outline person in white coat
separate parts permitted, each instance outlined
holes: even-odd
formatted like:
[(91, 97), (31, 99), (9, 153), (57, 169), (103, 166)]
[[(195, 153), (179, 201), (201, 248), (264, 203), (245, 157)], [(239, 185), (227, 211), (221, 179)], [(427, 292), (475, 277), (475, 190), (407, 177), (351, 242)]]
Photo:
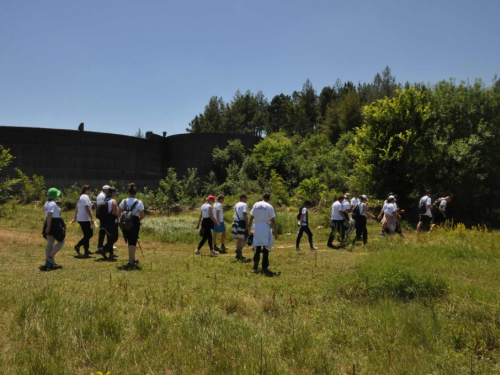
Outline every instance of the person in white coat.
[(263, 253), (262, 270), (265, 273), (271, 273), (269, 266), (269, 253), (274, 244), (274, 240), (277, 240), (278, 234), (274, 210), (271, 204), (268, 203), (271, 197), (270, 193), (264, 193), (261, 201), (255, 203), (251, 211), (251, 216), (248, 225), (249, 230), (252, 226), (253, 222), (255, 221), (254, 237), (253, 242), (255, 254), (253, 259), (254, 263), (253, 271), (257, 271), (260, 261), (260, 254)]

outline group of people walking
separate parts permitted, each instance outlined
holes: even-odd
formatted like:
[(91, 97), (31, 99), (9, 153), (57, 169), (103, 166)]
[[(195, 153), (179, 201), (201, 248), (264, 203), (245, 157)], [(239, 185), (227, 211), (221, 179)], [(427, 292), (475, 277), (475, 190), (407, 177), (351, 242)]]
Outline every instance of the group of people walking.
[[(97, 198), (96, 205), (96, 216), (99, 220), (100, 224), (96, 254), (100, 254), (105, 260), (112, 260), (117, 257), (114, 253), (114, 245), (119, 237), (119, 226), (121, 227), (124, 238), (128, 246), (128, 264), (122, 268), (129, 269), (137, 268), (139, 262), (135, 256), (135, 252), (139, 237), (141, 222), (145, 215), (143, 202), (135, 198), (137, 189), (134, 183), (130, 183), (127, 190), (128, 198), (124, 199), (118, 205), (115, 199), (117, 192), (115, 187), (105, 185)], [(48, 199), (44, 206), (44, 210), (46, 219), (42, 233), (47, 240), (46, 253), (46, 259), (45, 268), (57, 268), (58, 264), (54, 261), (54, 257), (64, 244), (67, 226), (61, 216), (61, 211), (56, 202), (61, 193), (57, 188), (50, 188), (47, 194)], [(94, 230), (97, 226), (93, 213), (93, 207), (90, 198), (91, 189), (89, 185), (84, 185), (77, 203), (74, 217), (68, 224), (70, 225), (77, 221), (84, 235), (73, 248), (79, 256), (89, 257), (93, 253), (90, 249), (90, 241), (94, 234)], [(83, 246), (84, 254), (80, 252)]]

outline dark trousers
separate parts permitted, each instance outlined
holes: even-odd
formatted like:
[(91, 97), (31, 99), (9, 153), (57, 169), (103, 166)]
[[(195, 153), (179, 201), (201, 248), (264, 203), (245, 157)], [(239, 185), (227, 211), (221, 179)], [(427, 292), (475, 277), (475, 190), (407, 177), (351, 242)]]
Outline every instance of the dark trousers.
[(333, 220), (332, 223), (332, 230), (328, 239), (327, 246), (332, 246), (333, 245), (333, 241), (336, 233), (339, 233), (339, 242), (343, 242), (345, 236), (346, 228), (344, 224), (344, 220)]
[(118, 224), (116, 223), (111, 223), (113, 224), (106, 225), (106, 226), (105, 230), (101, 229), (99, 234), (104, 233), (104, 236), (106, 236), (106, 243), (103, 247), (104, 251), (113, 254), (113, 245), (115, 244), (119, 237)]
[(269, 266), (269, 252), (266, 247), (260, 246), (256, 246), (254, 258), (253, 257), (254, 265), (254, 269), (258, 269), (257, 268), (260, 262), (260, 256), (261, 252), (263, 254), (262, 269), (266, 271)]
[(368, 235), (367, 228), (366, 226), (367, 222), (366, 216), (360, 216), (356, 222), (356, 240), (360, 240), (362, 238), (364, 244), (366, 244)]
[(97, 247), (99, 248), (103, 248), (104, 241), (106, 237), (106, 232), (102, 227), (103, 223), (101, 221), (101, 229), (99, 230), (98, 239), (98, 243)]
[(303, 233), (305, 233), (307, 234), (310, 246), (311, 247), (313, 247), (313, 235), (308, 225), (302, 225), (302, 226), (299, 231), (296, 241), (296, 247), (298, 248), (300, 244), (300, 241), (302, 237)]
[(87, 222), (79, 222), (84, 237), (80, 240), (76, 246), (79, 247), (83, 246), (86, 253), (89, 251), (89, 242), (90, 240), (93, 236), (93, 230), (91, 227), (91, 222), (89, 221)]
[(199, 251), (208, 239), (208, 243), (210, 250), (213, 250), (212, 237), (212, 233), (213, 223), (211, 219), (209, 218), (203, 218), (201, 225), (202, 228), (204, 228), (204, 235), (198, 246)]

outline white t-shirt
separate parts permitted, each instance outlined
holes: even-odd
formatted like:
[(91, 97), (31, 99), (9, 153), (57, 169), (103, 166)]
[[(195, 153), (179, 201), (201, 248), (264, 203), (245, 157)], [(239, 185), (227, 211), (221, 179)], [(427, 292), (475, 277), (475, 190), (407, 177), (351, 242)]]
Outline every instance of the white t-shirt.
[(96, 199), (96, 204), (98, 205), (103, 202), (104, 202), (105, 198), (106, 198), (106, 194), (105, 193), (101, 191), (98, 195)]
[(212, 206), (208, 203), (206, 203), (201, 206), (202, 219), (203, 218), (210, 218), (210, 214), (209, 211)]
[(359, 214), (363, 216), (366, 216), (366, 203), (361, 203), (357, 204), (359, 205)]
[(353, 209), (358, 205), (360, 204), (360, 200), (357, 198), (352, 198), (351, 201), (351, 205), (353, 208)]
[(447, 202), (444, 198), (440, 198), (441, 200), (440, 204), (441, 210), (445, 212), (446, 210)]
[(90, 210), (92, 210), (92, 204), (90, 199), (88, 195), (84, 194), (82, 194), (79, 199), (77, 206), (78, 208), (77, 217), (77, 221), (80, 222), (86, 222), (91, 221), (91, 219), (85, 208), (85, 207), (89, 207)]
[(138, 201), (138, 202), (132, 212), (133, 216), (135, 216), (140, 217), (140, 216), (139, 212), (145, 210), (144, 205), (142, 201), (135, 199), (137, 198), (135, 198), (130, 197), (123, 200), (122, 201), (119, 206), (122, 211), (125, 211), (126, 206), (129, 210), (133, 205), (136, 200)]
[[(420, 202), (426, 201), (425, 202), (426, 206), (427, 207), (432, 205), (432, 201), (431, 198), (426, 195), (425, 196), (421, 198)], [(431, 209), (427, 208), (427, 210), (425, 214), (426, 215), (430, 217), (432, 217), (432, 214)]]
[(275, 217), (275, 215), (273, 207), (268, 203), (264, 201), (260, 201), (256, 203), (255, 203), (251, 211), (251, 215), (254, 217), (254, 221), (256, 224), (263, 223), (269, 223), (271, 219)]
[(384, 211), (385, 214), (388, 215), (393, 216), (397, 209), (396, 205), (393, 203), (388, 203)]
[[(223, 211), (223, 205), (220, 203), (218, 202), (214, 204), (213, 210), (213, 214), (214, 218), (218, 220), (220, 224), (224, 222)], [(220, 214), (217, 213), (217, 211), (220, 211)], [(220, 221), (219, 219), (220, 217)]]
[(48, 213), (52, 213), (52, 218), (59, 218), (61, 217), (60, 212), (61, 214), (61, 211), (57, 204), (54, 200), (53, 200), (46, 202), (44, 209), (45, 217), (48, 217)]
[(347, 199), (343, 199), (345, 200), (342, 203), (342, 211), (346, 212), (346, 211), (351, 209), (351, 206), (348, 200)]
[[(301, 211), (301, 215), (304, 215), (302, 221), (302, 226), (306, 226), (308, 225), (307, 220), (307, 208), (305, 207), (303, 207)], [(300, 219), (298, 222), (298, 225), (300, 225)]]
[(344, 220), (344, 218), (340, 215), (340, 211), (343, 211), (342, 206), (343, 208), (343, 203), (337, 201), (333, 203), (332, 208), (332, 214), (331, 219), (334, 220)]
[(234, 220), (245, 220), (244, 213), (247, 213), (248, 209), (248, 205), (246, 203), (242, 202), (238, 202), (235, 206), (234, 209), (235, 213), (233, 216)]

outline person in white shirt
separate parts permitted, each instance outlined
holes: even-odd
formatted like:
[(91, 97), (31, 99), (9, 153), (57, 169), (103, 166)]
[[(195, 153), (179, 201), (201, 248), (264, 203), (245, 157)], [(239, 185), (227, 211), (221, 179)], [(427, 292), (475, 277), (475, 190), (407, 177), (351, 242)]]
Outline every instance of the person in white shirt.
[(201, 255), (201, 249), (207, 240), (208, 242), (211, 256), (217, 256), (219, 253), (213, 249), (212, 238), (212, 228), (214, 222), (218, 227), (220, 224), (214, 216), (212, 206), (215, 200), (214, 195), (209, 195), (206, 200), (206, 203), (201, 206), (201, 208), (197, 228), (199, 230), (201, 222), (200, 236), (203, 237), (195, 251), (195, 255)]
[(361, 203), (360, 199), (359, 198), (359, 193), (358, 191), (354, 191), (353, 193), (353, 197), (350, 202), (351, 208), (351, 213), (355, 208), (355, 207)]
[(346, 207), (343, 203), (345, 199), (343, 195), (338, 197), (337, 201), (333, 203), (332, 208), (331, 222), (331, 226), (332, 230), (328, 239), (327, 247), (331, 248), (335, 248), (333, 245), (334, 238), (336, 233), (339, 233), (339, 240), (342, 245), (345, 235), (346, 229), (346, 225), (349, 221), (347, 214), (344, 210), (345, 206)]
[(240, 201), (235, 205), (234, 210), (232, 229), (232, 238), (237, 240), (236, 249), (236, 260), (245, 260), (245, 258), (242, 254), (246, 239), (248, 238), (249, 234), (247, 230), (248, 222), (248, 217), (247, 210), (248, 212), (247, 200), (247, 196), (243, 193), (240, 197)]
[[(118, 206), (116, 200), (116, 189), (113, 187), (109, 187), (104, 201), (102, 202), (106, 204), (107, 211), (107, 215), (100, 219), (100, 233), (104, 233), (107, 239), (106, 243), (100, 250), (96, 251), (97, 254), (101, 254), (104, 259), (112, 259), (116, 257), (114, 253), (114, 244), (118, 239), (119, 235), (118, 226), (119, 213), (118, 215)], [(108, 256), (105, 255), (108, 253)]]
[[(213, 214), (215, 218), (219, 223), (219, 227), (215, 222), (213, 225), (213, 231), (214, 229), (213, 238), (213, 242), (214, 250), (222, 254), (226, 254), (227, 250), (225, 246), (226, 230), (223, 214), (223, 204), (225, 199), (223, 195), (219, 195), (216, 202), (213, 207)], [(221, 233), (221, 247), (220, 250), (217, 246), (217, 233)]]
[(73, 224), (77, 220), (79, 224), (83, 233), (83, 237), (77, 244), (74, 248), (78, 255), (81, 255), (80, 251), (80, 247), (83, 246), (85, 251), (84, 256), (87, 257), (93, 253), (89, 249), (90, 244), (90, 240), (93, 236), (93, 232), (92, 225), (94, 224), (94, 220), (92, 214), (92, 204), (90, 198), (90, 194), (91, 190), (89, 185), (84, 185), (81, 191), (81, 195), (78, 201), (74, 217), (69, 224)]
[[(101, 225), (99, 230), (98, 237), (97, 253), (98, 253), (102, 252), (103, 244), (106, 235), (106, 231), (103, 230), (102, 225)], [(102, 190), (98, 195), (96, 199), (96, 207), (106, 199), (106, 196), (110, 187), (109, 185), (103, 185)]]
[(136, 246), (138, 242), (141, 223), (145, 216), (145, 208), (143, 202), (135, 198), (137, 192), (137, 188), (134, 183), (130, 183), (127, 190), (128, 198), (122, 200), (117, 211), (117, 217), (120, 217), (124, 211), (131, 211), (133, 218), (133, 227), (129, 230), (122, 230), (123, 235), (125, 240), (128, 244), (129, 255), (128, 264), (121, 269), (137, 269), (139, 261), (135, 258)]
[[(248, 229), (252, 228), (252, 223), (255, 221), (254, 237), (253, 242), (255, 254), (253, 259), (254, 263), (253, 269), (257, 272), (260, 261), (260, 254), (263, 253), (262, 269), (263, 273), (272, 274), (272, 273), (269, 267), (269, 253), (274, 244), (274, 240), (277, 240), (278, 234), (273, 206), (268, 203), (271, 197), (270, 193), (264, 193), (261, 201), (255, 203), (251, 211), (251, 216), (248, 225)], [(274, 232), (274, 239), (273, 236), (273, 230)]]
[(44, 209), (44, 213), (46, 218), (42, 232), (42, 234), (47, 241), (47, 245), (45, 250), (46, 256), (46, 263), (43, 267), (46, 269), (54, 268), (58, 266), (54, 259), (55, 256), (64, 244), (66, 226), (61, 216), (61, 211), (56, 202), (56, 199), (62, 194), (57, 188), (50, 188), (47, 193), (48, 200), (45, 204)]
[(390, 234), (394, 234), (397, 228), (398, 218), (399, 218), (396, 204), (395, 203), (395, 197), (391, 195), (387, 198), (387, 203), (384, 210), (384, 215), (386, 222), (386, 233)]
[(430, 223), (432, 216), (432, 210), (431, 212), (432, 205), (431, 194), (431, 190), (427, 190), (426, 195), (421, 198), (419, 202), (419, 207), (423, 206), (426, 210), (425, 213), (420, 213), (419, 216), (419, 222), (417, 226), (417, 233), (419, 233), (424, 223)]
[(447, 219), (446, 210), (447, 204), (452, 201), (452, 196), (446, 196), (448, 197), (439, 198), (438, 200), (439, 204), (438, 206), (434, 211), (430, 230), (431, 232), (436, 225), (441, 225), (443, 228)]
[(353, 213), (356, 214), (355, 229), (356, 227), (356, 235), (353, 244), (354, 244), (356, 240), (363, 240), (363, 246), (367, 244), (368, 235), (367, 228), (367, 216), (371, 216), (369, 217), (374, 218), (376, 217), (368, 210), (368, 202), (367, 204), (368, 199), (366, 195), (362, 195), (359, 202), (356, 206)]
[(313, 235), (309, 227), (308, 212), (309, 207), (310, 209), (311, 203), (309, 200), (306, 200), (303, 205), (300, 209), (298, 216), (298, 235), (296, 241), (296, 251), (303, 251), (300, 247), (300, 241), (304, 232), (307, 234), (311, 250), (318, 250), (313, 244)]

